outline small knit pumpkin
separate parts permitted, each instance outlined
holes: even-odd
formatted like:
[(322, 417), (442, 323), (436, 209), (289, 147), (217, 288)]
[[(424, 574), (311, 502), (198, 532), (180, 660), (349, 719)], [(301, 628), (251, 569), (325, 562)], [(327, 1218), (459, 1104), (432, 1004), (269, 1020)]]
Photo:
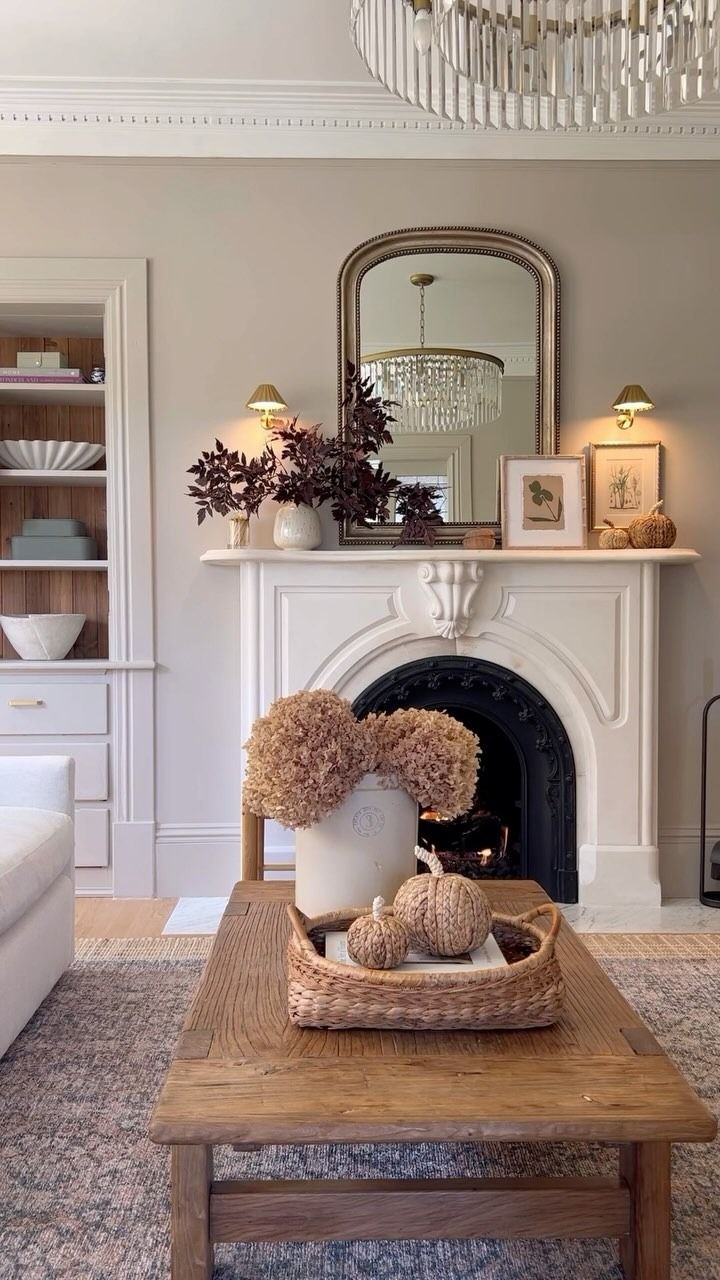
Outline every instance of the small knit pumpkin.
[(630, 536), (627, 529), (615, 526), (610, 520), (604, 519), (604, 523), (607, 527), (600, 532), (599, 539), (599, 545), (601, 549), (622, 549), (627, 548), (630, 542)]
[(636, 548), (670, 548), (674, 543), (677, 536), (677, 530), (675, 524), (668, 516), (661, 512), (662, 500), (654, 505), (648, 513), (637, 517), (629, 524), (629, 535), (632, 546)]
[(409, 939), (405, 927), (395, 916), (385, 913), (385, 904), (382, 897), (378, 896), (374, 900), (372, 906), (372, 914), (360, 917), (353, 921), (348, 930), (347, 939), (347, 950), (351, 958), (365, 967), (376, 969), (391, 969), (402, 963), (406, 956), (409, 948)]
[(397, 893), (394, 904), (395, 915), (405, 926), (412, 942), (420, 949), (433, 955), (454, 956), (473, 950), (484, 943), (490, 931), (492, 915), (487, 896), (477, 882), (455, 873), (445, 874), (441, 861), (435, 853), (416, 846), (415, 856), (430, 868), (430, 875), (417, 875), (403, 883)]

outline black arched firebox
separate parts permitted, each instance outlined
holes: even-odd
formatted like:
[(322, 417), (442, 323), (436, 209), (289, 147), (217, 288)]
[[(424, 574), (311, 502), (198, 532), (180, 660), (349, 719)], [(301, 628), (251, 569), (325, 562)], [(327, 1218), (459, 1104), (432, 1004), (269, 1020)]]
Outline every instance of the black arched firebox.
[(419, 829), (421, 843), (435, 846), (448, 867), (479, 877), (535, 878), (557, 902), (577, 902), (577, 859), (575, 823), (575, 768), (571, 746), (559, 717), (543, 696), (522, 677), (495, 664), (470, 657), (450, 656), (419, 660), (400, 667), (375, 681), (355, 701), (352, 708), (360, 718), (372, 712), (390, 712), (405, 707), (445, 710), (457, 717), (478, 735), (482, 749), (478, 788), (470, 815), (453, 823), (440, 824), (430, 810), (420, 814)]

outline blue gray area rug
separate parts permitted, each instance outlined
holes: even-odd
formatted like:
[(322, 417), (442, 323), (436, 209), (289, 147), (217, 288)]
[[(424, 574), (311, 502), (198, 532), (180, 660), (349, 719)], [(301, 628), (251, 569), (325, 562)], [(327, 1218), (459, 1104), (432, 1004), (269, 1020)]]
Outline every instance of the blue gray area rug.
[[(210, 939), (169, 938), (146, 941), (82, 943), (77, 960), (0, 1064), (0, 1280), (165, 1280), (169, 1275), (167, 1154), (147, 1141), (148, 1116), (186, 1008), (210, 945)], [(324, 1245), (219, 1246), (214, 1280), (491, 1280), (621, 1280), (621, 1271), (611, 1242), (418, 1242), (354, 1242)], [(717, 1110), (720, 1090), (720, 939), (591, 938), (592, 949), (703, 1097)], [(244, 1154), (220, 1151), (216, 1164), (218, 1177), (482, 1176), (492, 1174), (585, 1174), (614, 1171), (615, 1153), (587, 1147), (576, 1149), (464, 1145), (277, 1148)], [(674, 1171), (674, 1280), (720, 1279), (720, 1144), (676, 1147)]]

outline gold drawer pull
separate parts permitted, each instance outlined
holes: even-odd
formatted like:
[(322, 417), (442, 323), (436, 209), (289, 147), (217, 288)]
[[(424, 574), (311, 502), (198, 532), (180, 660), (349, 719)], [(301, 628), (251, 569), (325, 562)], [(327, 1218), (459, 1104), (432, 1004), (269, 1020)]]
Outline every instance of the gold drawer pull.
[(42, 699), (25, 699), (17, 698), (15, 699), (10, 699), (8, 705), (12, 708), (18, 708), (39, 707), (45, 705)]

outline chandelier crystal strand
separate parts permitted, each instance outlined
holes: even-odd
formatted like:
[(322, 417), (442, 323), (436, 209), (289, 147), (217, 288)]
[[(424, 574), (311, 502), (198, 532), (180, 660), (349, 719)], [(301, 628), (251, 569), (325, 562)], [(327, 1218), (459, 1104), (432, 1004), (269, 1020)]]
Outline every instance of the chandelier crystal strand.
[[(720, 0), (432, 0), (433, 41), (427, 54), (418, 50), (414, 38), (416, 20), (414, 0), (352, 0), (350, 34), (371, 75), (402, 100), (450, 121), (498, 128), (555, 130), (598, 129), (720, 99)], [(420, 19), (423, 48), (426, 42), (425, 18)], [(425, 0), (418, 0), (418, 7), (426, 13)]]

